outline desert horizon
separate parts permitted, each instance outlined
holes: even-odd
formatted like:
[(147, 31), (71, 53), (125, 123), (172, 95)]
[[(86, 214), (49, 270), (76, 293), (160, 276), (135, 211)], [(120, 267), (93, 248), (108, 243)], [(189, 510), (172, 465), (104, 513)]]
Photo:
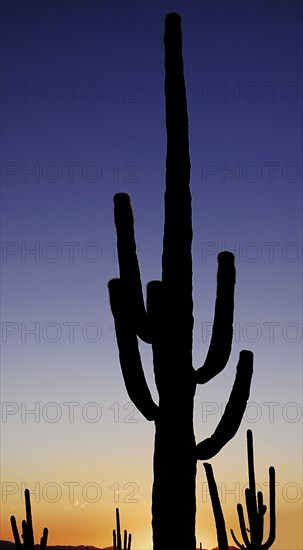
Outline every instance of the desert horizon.
[[(114, 547), (112, 546), (103, 547), (101, 548), (89, 545), (78, 545), (74, 546), (68, 545), (57, 545), (53, 546), (48, 546), (48, 550), (113, 550)], [(15, 545), (14, 541), (6, 541), (0, 540), (0, 550), (11, 550)], [(135, 546), (133, 550), (149, 550), (149, 547), (144, 548), (140, 547), (140, 548)], [(219, 550), (218, 546), (211, 548), (202, 548), (202, 550)], [(229, 546), (229, 550), (239, 550), (234, 546)], [(39, 548), (39, 544), (35, 544), (35, 548)], [(199, 548), (195, 549), (199, 550)]]

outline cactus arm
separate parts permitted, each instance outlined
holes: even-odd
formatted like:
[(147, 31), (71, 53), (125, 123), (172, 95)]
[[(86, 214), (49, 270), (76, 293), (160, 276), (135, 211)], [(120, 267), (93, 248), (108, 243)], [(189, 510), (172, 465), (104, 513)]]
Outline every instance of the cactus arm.
[(238, 504), (237, 506), (237, 510), (239, 521), (240, 528), (243, 540), (247, 548), (248, 548), (252, 547), (247, 534), (247, 529), (245, 523), (244, 517), (243, 508), (241, 504)]
[(131, 550), (131, 546), (132, 536), (130, 533), (128, 536), (128, 545), (127, 550)]
[(231, 534), (233, 539), (235, 543), (241, 550), (245, 550), (244, 544), (243, 546), (237, 539), (235, 535), (233, 530), (231, 528)]
[(48, 535), (48, 529), (46, 528), (43, 529), (43, 534), (40, 540), (40, 550), (45, 550), (47, 545)]
[(233, 438), (237, 431), (241, 422), (249, 396), (251, 380), (253, 371), (253, 354), (249, 351), (241, 351), (239, 361), (237, 367), (237, 372), (232, 390), (229, 399), (222, 417), (215, 431), (212, 436), (197, 444), (196, 449), (196, 453), (197, 459), (206, 460), (215, 456), (228, 441)]
[(207, 463), (203, 463), (207, 478), (211, 499), (216, 526), (218, 544), (219, 550), (227, 550), (229, 549), (224, 517), (219, 497), (216, 483), (211, 465)]
[(262, 546), (262, 550), (268, 550), (273, 543), (276, 537), (276, 525), (275, 502), (275, 469), (272, 465), (269, 469), (269, 494), (270, 502), (269, 500), (270, 518), (270, 530), (268, 539), (264, 545)]
[(109, 282), (110, 303), (115, 322), (115, 327), (119, 352), (120, 363), (125, 384), (128, 395), (140, 412), (144, 415), (147, 420), (154, 420), (158, 409), (151, 396), (145, 377), (138, 347), (138, 342), (132, 325), (128, 316), (127, 301), (124, 296), (121, 281), (118, 279), (114, 279)]
[(258, 491), (257, 496), (257, 501), (258, 511), (260, 514), (261, 510), (264, 516), (265, 513), (267, 508), (265, 504), (264, 506), (263, 499), (263, 493), (260, 491)]
[(30, 493), (28, 489), (25, 489), (24, 495), (25, 495), (26, 518), (26, 531), (27, 541), (28, 547), (34, 549), (34, 539), (33, 528), (32, 519), (31, 508), (30, 497)]
[(113, 529), (113, 550), (117, 550), (117, 544), (116, 535), (116, 531), (117, 530)]
[(132, 315), (135, 322), (136, 332), (141, 339), (147, 343), (151, 343), (149, 332), (148, 319), (144, 304), (139, 267), (136, 251), (136, 245), (134, 233), (134, 221), (129, 196), (125, 193), (119, 193), (114, 196), (114, 214), (117, 236), (117, 244), (119, 267), (120, 277), (127, 293), (132, 301)]
[(258, 528), (258, 521), (257, 510), (254, 505), (254, 496), (249, 488), (245, 488), (245, 496), (246, 506), (249, 524), (249, 530), (251, 534), (251, 545), (253, 548), (258, 545), (260, 542), (258, 534), (259, 529)]
[(247, 434), (247, 446), (248, 468), (249, 488), (245, 490), (245, 494), (247, 510), (249, 520), (251, 536), (251, 543), (252, 547), (261, 545), (262, 539), (260, 537), (260, 523), (257, 504), (256, 485), (255, 479), (254, 462), (253, 442), (253, 438), (252, 431), (248, 429)]
[(22, 550), (22, 546), (20, 537), (17, 525), (15, 516), (11, 516), (10, 519), (13, 535), (15, 543), (15, 550)]
[(117, 540), (117, 546), (118, 550), (122, 550), (121, 541), (121, 536), (120, 523), (119, 510), (120, 509), (116, 508), (116, 522)]
[(213, 327), (211, 341), (205, 362), (196, 372), (196, 382), (200, 384), (206, 383), (224, 369), (230, 356), (233, 332), (233, 321), (234, 299), (235, 276), (234, 257), (232, 253), (228, 252), (221, 252), (218, 256), (217, 289)]
[(263, 495), (261, 491), (258, 491), (257, 496), (257, 504), (259, 523), (258, 527), (259, 529), (259, 537), (261, 542), (262, 542), (264, 534), (264, 515), (266, 511), (266, 507), (263, 503)]
[(26, 548), (30, 548), (29, 543), (28, 530), (26, 520), (22, 520), (22, 524), (21, 522), (22, 527), (22, 531), (23, 547)]
[(251, 430), (247, 430), (247, 444), (248, 466), (249, 488), (251, 503), (253, 507), (254, 514), (257, 515), (257, 509), (256, 486), (255, 479), (254, 464), (253, 441), (253, 436)]

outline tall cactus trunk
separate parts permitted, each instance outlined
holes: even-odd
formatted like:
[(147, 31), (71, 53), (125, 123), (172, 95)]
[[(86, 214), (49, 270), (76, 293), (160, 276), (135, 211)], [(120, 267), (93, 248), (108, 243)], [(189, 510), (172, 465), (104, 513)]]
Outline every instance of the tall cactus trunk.
[[(154, 550), (161, 550), (172, 547), (175, 538), (179, 549), (196, 550), (195, 527), (196, 503), (196, 455), (195, 451), (196, 445), (193, 430), (192, 419), (189, 414), (193, 403), (192, 399), (179, 398), (171, 409), (159, 406), (159, 417), (156, 423), (154, 455), (154, 478), (152, 498), (152, 512), (153, 546)], [(181, 422), (172, 429), (172, 425), (176, 422), (177, 417)]]
[(192, 550), (196, 549), (195, 528), (196, 498), (195, 493), (196, 465), (196, 445), (193, 428), (193, 415), (195, 387), (192, 363), (193, 304), (192, 297), (192, 258), (191, 254), (192, 228), (190, 181), (190, 167), (187, 106), (183, 67), (180, 17), (176, 14), (166, 18), (164, 41), (165, 47), (165, 84), (167, 147), (166, 168), (165, 213), (162, 264), (162, 284), (160, 300), (161, 314), (161, 327), (155, 323), (154, 331), (159, 335), (159, 339), (154, 338), (153, 344), (155, 376), (159, 390), (159, 409), (155, 425), (154, 474), (152, 516), (154, 550), (160, 550), (172, 545), (172, 525), (177, 527), (178, 547)]

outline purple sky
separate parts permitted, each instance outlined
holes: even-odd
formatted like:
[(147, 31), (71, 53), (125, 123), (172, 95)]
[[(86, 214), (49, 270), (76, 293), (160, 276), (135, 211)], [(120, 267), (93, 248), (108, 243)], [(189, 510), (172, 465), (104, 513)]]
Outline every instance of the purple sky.
[[(193, 244), (195, 323), (194, 367), (198, 367), (205, 358), (213, 312), (217, 253), (224, 247), (236, 253), (235, 338), (231, 358), (225, 372), (196, 394), (196, 440), (209, 435), (219, 419), (219, 408), (228, 398), (240, 349), (251, 349), (255, 354), (255, 371), (247, 416), (233, 442), (213, 461), (217, 472), (229, 479), (228, 468), (236, 455), (245, 475), (245, 430), (252, 427), (264, 482), (269, 464), (276, 465), (280, 481), (277, 495), (284, 520), (274, 549), (295, 550), (302, 546), (297, 494), (302, 494), (302, 269), (302, 50), (303, 6), (301, 2), (159, 1), (155, 2), (31, 1), (0, 2), (3, 14), (1, 107), (2, 229), (2, 437), (1, 476), (4, 483), (12, 482), (15, 494), (2, 501), (4, 538), (11, 537), (7, 520), (12, 506), (19, 506), (22, 480), (29, 484), (77, 479), (82, 485), (92, 479), (103, 487), (103, 497), (94, 506), (96, 517), (103, 505), (107, 523), (112, 524), (114, 505), (112, 483), (137, 482), (144, 530), (149, 531), (153, 427), (136, 412), (136, 423), (121, 420), (132, 410), (122, 381), (108, 300), (107, 281), (117, 275), (112, 196), (121, 191), (131, 194), (143, 284), (160, 276), (165, 166), (164, 69), (163, 35), (165, 14), (175, 10), (182, 16), (183, 48), (190, 129), (194, 238)], [(110, 545), (110, 533), (90, 535), (77, 534), (79, 544)], [(150, 349), (142, 345), (142, 354), (152, 392), (157, 400), (152, 371)], [(76, 543), (71, 534), (54, 527), (53, 543)], [(64, 496), (43, 514), (57, 519)], [(135, 506), (119, 504), (130, 524)], [(296, 517), (291, 542), (286, 527), (290, 517)], [(71, 423), (66, 403), (75, 403), (75, 419)], [(145, 534), (140, 534), (135, 549), (144, 544)], [(182, 412), (182, 404), (176, 404), (176, 422)], [(123, 467), (116, 456), (123, 445)], [(39, 466), (33, 470), (32, 457), (39, 457)], [(36, 416), (24, 413), (36, 406)], [(89, 455), (91, 463), (87, 472), (85, 465)], [(210, 535), (209, 546), (217, 544)], [(203, 534), (203, 523), (196, 522)]]

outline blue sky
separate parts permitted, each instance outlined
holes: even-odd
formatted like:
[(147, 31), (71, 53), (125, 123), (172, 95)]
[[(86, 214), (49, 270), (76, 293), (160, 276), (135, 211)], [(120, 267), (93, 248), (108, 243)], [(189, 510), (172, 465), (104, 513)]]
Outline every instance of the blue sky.
[[(109, 545), (118, 500), (125, 520), (134, 530), (134, 548), (148, 547), (150, 536), (150, 505), (152, 473), (153, 426), (132, 409), (122, 381), (107, 290), (107, 281), (117, 275), (112, 197), (119, 191), (131, 194), (143, 284), (160, 276), (165, 170), (164, 56), (163, 45), (164, 19), (167, 12), (176, 11), (182, 16), (183, 48), (189, 117), (194, 236), (194, 367), (200, 366), (205, 358), (214, 303), (217, 253), (225, 247), (236, 254), (235, 336), (231, 358), (225, 371), (206, 387), (197, 389), (195, 417), (197, 441), (212, 432), (220, 416), (220, 408), (229, 395), (240, 349), (251, 349), (255, 354), (255, 367), (249, 407), (237, 437), (212, 461), (220, 483), (246, 483), (245, 430), (253, 428), (261, 481), (266, 482), (268, 466), (273, 463), (277, 469), (280, 530), (276, 550), (298, 550), (302, 545), (298, 496), (302, 495), (302, 202), (302, 32), (303, 8), (301, 2), (205, 2), (195, 1), (73, 2), (2, 2), (2, 161), (2, 371), (2, 436), (1, 475), (7, 497), (2, 503), (3, 538), (10, 538), (8, 518), (13, 508), (22, 518), (22, 481), (39, 488), (40, 504), (35, 513), (38, 525), (50, 525), (50, 543)], [(204, 475), (199, 465), (197, 529), (209, 547), (216, 545), (214, 528), (202, 519), (212, 516), (208, 503), (201, 506)], [(142, 344), (141, 349), (147, 378), (156, 400), (150, 349)], [(74, 480), (79, 494), (72, 503), (68, 502), (66, 484)], [(226, 512), (235, 530), (235, 502), (230, 497)], [(118, 495), (135, 490), (138, 502), (123, 500)], [(176, 423), (182, 412), (182, 403), (176, 403)], [(51, 482), (49, 499), (41, 488)], [(89, 497), (82, 487), (91, 482)], [(293, 521), (291, 536), (286, 528)]]

